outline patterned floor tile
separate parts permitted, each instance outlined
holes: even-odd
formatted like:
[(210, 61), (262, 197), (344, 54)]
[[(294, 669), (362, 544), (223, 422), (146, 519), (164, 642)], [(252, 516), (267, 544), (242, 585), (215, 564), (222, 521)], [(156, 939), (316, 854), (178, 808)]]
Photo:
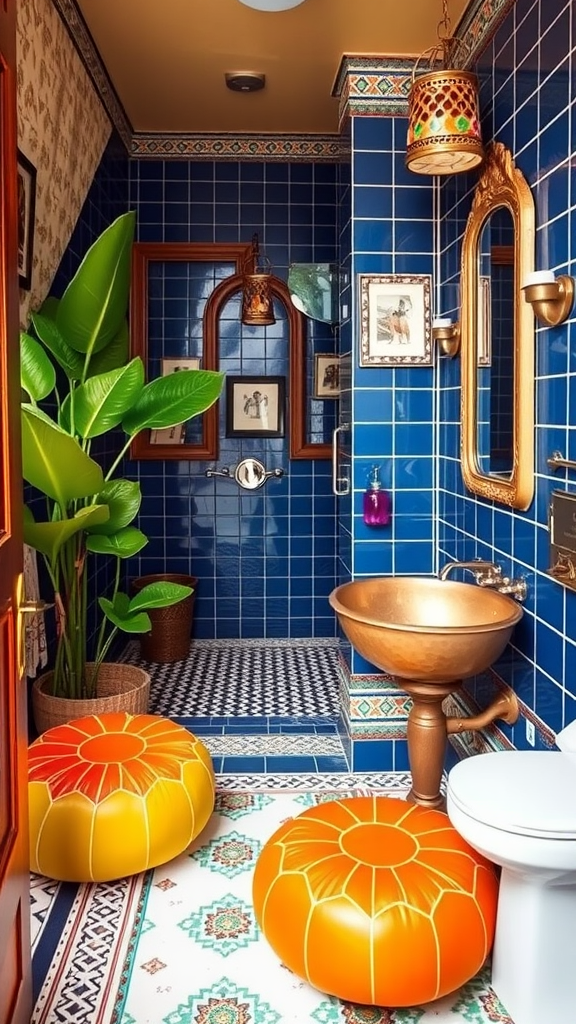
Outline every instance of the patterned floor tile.
[(223, 735), (217, 736), (209, 735), (203, 737), (203, 742), (211, 754), (223, 756), (228, 755), (247, 755), (262, 754), (301, 755), (299, 754), (338, 756), (344, 757), (344, 751), (340, 738), (332, 736), (304, 735), (293, 735), (281, 733), (274, 735)]
[(140, 665), (152, 673), (150, 705), (155, 713), (171, 716), (236, 716), (273, 715), (318, 716), (339, 714), (338, 645), (334, 640), (229, 641), (200, 640), (192, 642), (189, 657), (184, 661), (171, 664), (141, 662), (138, 642), (129, 644), (122, 655), (122, 660)]

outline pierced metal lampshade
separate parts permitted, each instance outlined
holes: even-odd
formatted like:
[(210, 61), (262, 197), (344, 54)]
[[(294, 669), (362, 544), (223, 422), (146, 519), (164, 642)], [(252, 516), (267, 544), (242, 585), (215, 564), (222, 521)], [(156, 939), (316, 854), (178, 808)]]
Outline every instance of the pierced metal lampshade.
[[(450, 23), (447, 0), (443, 0), (443, 17), (438, 26), (438, 43), (419, 57), (415, 64), (409, 101), (409, 119), (407, 137), (406, 167), (418, 174), (442, 175), (470, 170), (482, 162), (484, 155), (481, 134), (477, 77), (472, 73), (450, 67), (450, 54), (456, 40), (450, 37)], [(427, 73), (417, 76), (418, 63), (423, 56), (429, 57), (431, 70)], [(436, 67), (440, 54), (442, 58), (442, 67)]]
[(406, 167), (417, 173), (440, 175), (470, 170), (482, 162), (484, 155), (480, 125), (476, 76), (468, 72), (451, 69), (443, 69), (414, 78), (409, 101), (409, 120), (407, 138)]
[(273, 311), (273, 299), (270, 286), (271, 274), (271, 264), (267, 257), (260, 253), (256, 234), (252, 242), (252, 248), (244, 263), (243, 272), (243, 288), (241, 318), (242, 323), (249, 326), (268, 326), (276, 323)]

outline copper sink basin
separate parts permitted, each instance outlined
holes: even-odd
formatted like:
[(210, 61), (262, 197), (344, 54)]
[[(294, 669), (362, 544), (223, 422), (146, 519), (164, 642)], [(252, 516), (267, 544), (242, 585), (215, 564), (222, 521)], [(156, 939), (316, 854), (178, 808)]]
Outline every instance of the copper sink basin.
[(472, 676), (487, 669), (500, 656), (523, 613), (522, 607), (512, 598), (495, 590), (450, 580), (442, 581), (435, 577), (399, 576), (361, 579), (341, 585), (330, 594), (329, 600), (346, 635), (358, 653), (378, 668), (398, 678), (432, 682), (452, 682)]

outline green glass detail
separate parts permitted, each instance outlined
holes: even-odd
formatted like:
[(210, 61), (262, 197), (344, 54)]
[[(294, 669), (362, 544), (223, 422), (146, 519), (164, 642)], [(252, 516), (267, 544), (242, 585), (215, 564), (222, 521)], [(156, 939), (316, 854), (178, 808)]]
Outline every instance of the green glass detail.
[(455, 122), (458, 131), (463, 132), (467, 132), (470, 128), (470, 120), (463, 115), (461, 115)]
[(414, 137), (418, 139), (422, 134), (423, 130), (423, 126), (421, 122), (418, 122), (414, 128)]

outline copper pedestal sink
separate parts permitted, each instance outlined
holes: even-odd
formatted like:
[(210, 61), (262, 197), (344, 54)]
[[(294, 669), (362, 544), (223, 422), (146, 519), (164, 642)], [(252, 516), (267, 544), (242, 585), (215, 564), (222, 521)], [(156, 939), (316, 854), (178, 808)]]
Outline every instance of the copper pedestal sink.
[[(339, 586), (330, 595), (329, 600), (346, 635), (357, 652), (374, 665), (392, 676), (401, 688), (410, 694), (414, 702), (408, 718), (407, 736), (412, 785), (409, 799), (425, 806), (438, 808), (445, 804), (440, 790), (448, 731), (461, 731), (467, 720), (446, 719), (442, 706), (444, 698), (460, 687), (463, 680), (487, 669), (501, 654), (523, 612), (516, 600), (497, 591), (472, 584), (443, 580), (433, 577), (382, 577), (356, 580)], [(513, 696), (502, 696), (488, 721), (498, 717), (513, 723), (519, 713)]]

